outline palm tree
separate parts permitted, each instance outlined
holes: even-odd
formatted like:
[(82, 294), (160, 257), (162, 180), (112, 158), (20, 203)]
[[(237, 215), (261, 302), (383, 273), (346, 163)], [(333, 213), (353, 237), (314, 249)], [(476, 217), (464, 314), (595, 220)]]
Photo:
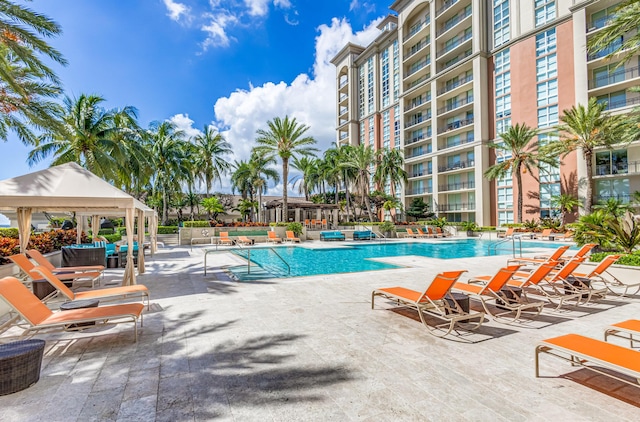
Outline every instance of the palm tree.
[(162, 196), (163, 205), (162, 214), (162, 221), (166, 224), (168, 220), (169, 193), (175, 188), (180, 189), (180, 182), (189, 179), (190, 169), (188, 166), (186, 141), (184, 139), (184, 132), (176, 129), (175, 125), (167, 120), (163, 122), (153, 122), (150, 126), (149, 134), (151, 143), (149, 148), (153, 171), (153, 185), (154, 191), (159, 191)]
[(523, 197), (522, 180), (522, 173), (533, 173), (533, 168), (538, 166), (542, 162), (552, 165), (556, 165), (555, 160), (542, 155), (537, 152), (537, 144), (531, 142), (533, 138), (537, 136), (538, 131), (524, 124), (516, 124), (500, 134), (500, 141), (495, 143), (491, 142), (487, 146), (501, 152), (511, 157), (488, 168), (484, 174), (488, 180), (492, 180), (502, 178), (511, 173), (516, 180), (517, 192), (517, 206), (518, 222), (522, 222)]
[(640, 49), (640, 32), (637, 31), (638, 21), (640, 21), (640, 0), (627, 0), (618, 5), (615, 13), (603, 28), (589, 38), (587, 45), (588, 51), (592, 54), (605, 51), (608, 52), (607, 57), (611, 58), (615, 55), (622, 54), (619, 65), (623, 65), (627, 61), (637, 54)]
[(551, 205), (556, 207), (560, 209), (560, 220), (561, 224), (565, 224), (565, 218), (568, 213), (572, 213), (575, 208), (580, 206), (581, 204), (578, 198), (568, 194), (559, 194), (561, 195), (551, 197)]
[(560, 132), (560, 139), (544, 147), (543, 151), (548, 154), (565, 156), (574, 151), (580, 149), (586, 164), (586, 189), (584, 209), (586, 213), (590, 213), (593, 205), (592, 164), (594, 149), (601, 147), (611, 148), (614, 144), (624, 142), (628, 139), (631, 133), (623, 115), (609, 115), (605, 113), (606, 104), (597, 102), (596, 98), (590, 98), (587, 107), (580, 104), (564, 111), (560, 118), (561, 123), (556, 127)]
[[(404, 160), (402, 152), (398, 149), (394, 148), (390, 149), (386, 148), (378, 151), (377, 165), (374, 178), (382, 190), (388, 181), (390, 185), (390, 195), (395, 198), (396, 194), (396, 186), (402, 183), (408, 183), (408, 176), (404, 166)], [(395, 210), (393, 215), (394, 223), (395, 221)]]
[(299, 193), (303, 193), (307, 202), (309, 199), (309, 194), (317, 185), (320, 178), (319, 176), (318, 159), (311, 158), (306, 156), (301, 157), (295, 157), (291, 163), (292, 167), (298, 170), (302, 173), (293, 185), (299, 184)]
[(240, 160), (241, 161), (236, 161), (233, 165), (234, 170), (231, 177), (231, 184), (232, 192), (238, 191), (243, 199), (253, 196), (252, 190), (251, 175), (251, 170), (250, 165), (248, 161)]
[(191, 191), (190, 191), (185, 194), (186, 206), (190, 206), (190, 219), (192, 219), (193, 221), (196, 211), (199, 215), (199, 205), (201, 201), (200, 196), (197, 194)]
[(151, 176), (150, 167), (150, 158), (146, 153), (144, 142), (145, 131), (139, 125), (137, 120), (138, 116), (138, 110), (134, 107), (128, 106), (121, 109), (113, 109), (113, 124), (115, 129), (112, 135), (113, 141), (113, 145), (110, 153), (117, 165), (114, 183), (139, 198), (142, 193), (142, 188), (149, 180)]
[(375, 154), (373, 150), (370, 146), (360, 145), (359, 146), (351, 148), (350, 153), (341, 164), (344, 168), (353, 170), (356, 173), (355, 184), (358, 189), (361, 196), (361, 207), (366, 209), (369, 217), (369, 221), (373, 222), (374, 221), (370, 203), (369, 192), (369, 187), (372, 176), (372, 167), (375, 162)]
[(217, 130), (213, 125), (205, 125), (203, 133), (196, 136), (194, 140), (194, 147), (195, 158), (194, 163), (197, 170), (197, 174), (199, 179), (205, 182), (206, 190), (208, 196), (210, 194), (211, 186), (215, 179), (219, 179), (230, 169), (230, 165), (225, 156), (232, 153), (231, 146)]
[(326, 150), (323, 157), (319, 162), (318, 167), (318, 171), (323, 184), (326, 182), (334, 187), (334, 202), (337, 206), (339, 202), (339, 195), (338, 197), (339, 186), (341, 182), (341, 177), (343, 169), (339, 166), (339, 154), (338, 147), (333, 147)]
[(101, 96), (81, 94), (76, 100), (69, 97), (64, 98), (64, 106), (65, 112), (63, 117), (64, 127), (62, 131), (45, 131), (38, 139), (35, 148), (29, 153), (28, 161), (31, 166), (53, 154), (52, 166), (71, 162), (75, 162), (97, 175), (108, 180), (113, 180), (116, 176), (118, 163), (112, 155), (115, 145), (115, 140), (117, 129), (114, 121), (115, 111), (102, 109), (101, 105), (105, 100)]
[(281, 159), (282, 163), (283, 199), (283, 215), (286, 222), (288, 219), (288, 184), (289, 162), (292, 157), (314, 155), (312, 154), (318, 150), (312, 147), (316, 142), (312, 137), (303, 135), (310, 129), (307, 125), (298, 123), (295, 118), (290, 119), (287, 115), (283, 120), (277, 117), (267, 123), (269, 130), (258, 130), (257, 146), (253, 149), (266, 159), (271, 159), (277, 156)]
[(252, 154), (249, 162), (251, 182), (254, 190), (258, 196), (258, 221), (262, 222), (264, 218), (261, 214), (262, 195), (267, 192), (268, 181), (270, 180), (277, 184), (280, 180), (279, 175), (277, 171), (269, 166), (276, 163), (275, 159), (262, 156), (258, 154)]

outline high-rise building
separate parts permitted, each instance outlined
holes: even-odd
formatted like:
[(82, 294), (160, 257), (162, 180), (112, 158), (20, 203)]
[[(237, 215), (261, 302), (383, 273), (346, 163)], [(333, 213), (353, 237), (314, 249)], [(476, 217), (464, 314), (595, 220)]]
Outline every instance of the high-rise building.
[[(541, 131), (534, 141), (541, 145), (558, 136), (556, 129), (562, 111), (576, 104), (586, 104), (590, 96), (606, 102), (610, 112), (624, 112), (640, 102), (640, 94), (628, 90), (639, 82), (638, 55), (621, 66), (605, 57), (609, 51), (587, 56), (586, 43), (588, 38), (607, 25), (614, 9), (622, 1), (594, 0), (396, 0), (390, 7), (395, 13), (379, 23), (380, 35), (368, 46), (348, 44), (333, 59), (337, 76), (337, 143), (370, 145), (375, 148), (400, 148), (404, 153), (409, 182), (399, 190), (405, 205), (420, 196), (438, 214), (452, 221), (473, 221), (485, 225), (497, 225), (517, 221), (516, 187), (512, 176), (489, 182), (483, 175), (489, 167), (509, 157), (497, 153), (486, 145), (497, 140), (500, 133), (516, 123), (524, 123)], [(556, 214), (551, 198), (562, 193), (577, 195), (582, 191), (586, 167), (581, 154), (574, 152), (558, 161), (558, 166), (544, 166), (544, 171), (523, 174), (523, 219), (538, 219)], [(640, 189), (640, 147), (632, 144), (616, 150), (600, 149), (594, 154), (593, 173), (595, 200), (604, 200), (613, 197), (628, 201), (632, 192)]]

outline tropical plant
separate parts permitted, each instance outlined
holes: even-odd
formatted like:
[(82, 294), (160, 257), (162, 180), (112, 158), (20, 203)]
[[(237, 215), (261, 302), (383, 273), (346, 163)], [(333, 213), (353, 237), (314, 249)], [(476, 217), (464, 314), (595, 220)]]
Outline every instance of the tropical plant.
[(254, 210), (257, 210), (258, 206), (258, 201), (253, 201), (249, 199), (241, 199), (233, 210), (240, 212), (242, 217), (243, 221), (246, 221), (248, 217), (250, 220), (250, 216)]
[(267, 122), (268, 130), (259, 129), (257, 132), (258, 136), (256, 140), (257, 146), (253, 149), (260, 156), (267, 160), (274, 159), (276, 156), (280, 158), (282, 165), (283, 197), (283, 214), (287, 219), (288, 211), (288, 184), (289, 162), (293, 157), (312, 155), (318, 150), (311, 146), (317, 142), (311, 137), (304, 134), (310, 129), (307, 125), (298, 123), (296, 119), (285, 116), (284, 119), (277, 117), (272, 120)]
[(602, 147), (611, 148), (614, 144), (626, 142), (629, 138), (630, 132), (626, 124), (624, 115), (610, 115), (605, 113), (606, 103), (599, 103), (596, 98), (591, 97), (586, 107), (580, 104), (564, 111), (560, 117), (561, 124), (557, 127), (560, 132), (560, 138), (543, 147), (544, 152), (553, 155), (565, 156), (576, 150), (581, 150), (586, 164), (586, 188), (584, 209), (586, 213), (591, 213), (593, 202), (592, 161), (595, 148)]
[(551, 158), (538, 153), (537, 143), (530, 142), (538, 134), (538, 130), (531, 128), (525, 124), (518, 123), (499, 135), (501, 141), (497, 142), (492, 142), (487, 145), (492, 148), (508, 157), (492, 166), (488, 168), (484, 175), (489, 180), (499, 179), (511, 174), (516, 181), (517, 191), (517, 208), (518, 222), (522, 222), (523, 214), (523, 197), (522, 174), (528, 172), (533, 175), (533, 168), (538, 167), (542, 163), (550, 165), (556, 165), (555, 160)]
[(446, 217), (436, 217), (436, 218), (429, 220), (427, 220), (427, 225), (438, 227), (442, 229), (448, 224)]
[(559, 209), (560, 211), (560, 221), (563, 225), (566, 220), (566, 215), (574, 212), (574, 209), (581, 206), (579, 199), (572, 195), (566, 194), (559, 194), (561, 195), (551, 197), (551, 205)]
[(627, 211), (624, 215), (615, 219), (609, 220), (605, 228), (612, 236), (612, 243), (628, 254), (632, 253), (640, 243), (640, 226), (631, 211)]
[(630, 204), (628, 204), (617, 198), (609, 198), (605, 201), (602, 201), (592, 207), (595, 209), (600, 209), (604, 211), (608, 214), (617, 217), (623, 216), (626, 212), (634, 210)]
[(605, 233), (602, 228), (611, 220), (615, 217), (602, 210), (596, 210), (589, 214), (581, 216), (579, 220), (572, 225), (575, 231), (574, 235), (574, 239), (579, 246), (589, 243), (596, 243), (602, 248), (607, 248), (611, 246), (611, 237), (609, 233)]
[(608, 52), (607, 57), (611, 58), (616, 55), (621, 55), (620, 62), (620, 66), (637, 54), (640, 49), (640, 32), (637, 31), (637, 26), (640, 19), (640, 0), (626, 0), (619, 4), (615, 12), (610, 18), (605, 26), (589, 38), (587, 45), (589, 53), (593, 54), (606, 51)]
[(350, 149), (350, 153), (344, 158), (340, 165), (345, 168), (353, 170), (355, 174), (355, 184), (361, 197), (361, 207), (367, 211), (369, 217), (369, 221), (374, 221), (369, 196), (369, 186), (372, 174), (372, 167), (375, 162), (375, 155), (373, 150), (370, 146), (364, 145), (359, 145)]
[(389, 237), (390, 234), (394, 233), (396, 228), (394, 223), (390, 221), (383, 221), (378, 227), (381, 233), (382, 232), (385, 236)]
[(49, 100), (58, 96), (61, 91), (58, 76), (43, 62), (47, 58), (63, 65), (68, 64), (60, 52), (48, 44), (45, 40), (61, 34), (62, 30), (58, 24), (49, 18), (28, 8), (7, 0), (0, 0), (0, 138), (6, 141), (9, 129), (14, 131), (23, 142), (32, 144), (36, 142), (36, 138), (28, 126), (46, 130), (58, 130), (60, 126), (58, 118), (61, 113), (56, 103)]
[(290, 231), (294, 231), (293, 232), (296, 237), (301, 235), (303, 232), (303, 227), (301, 223), (299, 222), (291, 222), (287, 224), (286, 229), (286, 230)]
[(225, 212), (225, 209), (216, 196), (206, 198), (202, 199), (200, 204), (207, 212), (210, 218), (217, 220), (218, 215)]
[(207, 195), (209, 195), (213, 183), (216, 179), (221, 180), (221, 176), (227, 173), (231, 167), (226, 156), (232, 153), (231, 146), (217, 130), (213, 125), (205, 125), (203, 132), (195, 136), (193, 144), (194, 146), (193, 156), (197, 178), (205, 183), (206, 191)]
[(562, 223), (560, 219), (549, 217), (544, 217), (546, 218), (541, 218), (538, 224), (542, 229), (552, 229), (556, 231), (560, 230)]
[(309, 193), (317, 186), (320, 179), (319, 170), (319, 163), (318, 159), (305, 156), (301, 157), (294, 157), (290, 165), (302, 173), (293, 184), (294, 188), (297, 183), (298, 185), (298, 192), (304, 194), (305, 200), (309, 201)]
[(396, 221), (396, 216), (395, 212), (392, 212), (392, 210), (400, 209), (402, 208), (402, 204), (400, 200), (398, 198), (394, 197), (390, 197), (390, 198), (386, 200), (383, 204), (383, 209), (390, 215), (393, 222), (395, 223)]
[(401, 183), (407, 183), (408, 179), (408, 175), (404, 168), (404, 160), (402, 152), (396, 148), (387, 148), (377, 151), (377, 160), (374, 178), (382, 189), (389, 182), (391, 196), (395, 196), (397, 186)]
[(199, 215), (199, 207), (201, 200), (199, 195), (191, 191), (190, 191), (185, 194), (186, 207), (187, 205), (190, 209), (190, 214), (189, 218), (193, 220), (195, 217), (196, 211)]
[(523, 223), (522, 221), (522, 227), (523, 227), (528, 230), (535, 230), (539, 228), (539, 222), (533, 219), (529, 220), (525, 220)]
[(430, 212), (430, 206), (426, 203), (422, 197), (413, 198), (411, 204), (407, 207), (406, 212), (407, 216), (409, 216), (418, 219), (430, 218), (433, 217), (433, 213)]

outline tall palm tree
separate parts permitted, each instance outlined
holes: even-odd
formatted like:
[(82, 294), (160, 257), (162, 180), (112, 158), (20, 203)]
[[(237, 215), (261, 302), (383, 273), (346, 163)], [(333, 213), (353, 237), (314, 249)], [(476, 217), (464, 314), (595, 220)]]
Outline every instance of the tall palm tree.
[(341, 165), (345, 168), (356, 172), (355, 184), (358, 189), (361, 196), (361, 207), (366, 209), (370, 221), (374, 222), (369, 195), (369, 187), (373, 174), (372, 168), (375, 162), (375, 154), (373, 150), (370, 146), (360, 145), (350, 149), (350, 153), (345, 158)]
[(319, 174), (318, 159), (302, 156), (304, 157), (296, 157), (291, 161), (291, 166), (301, 172), (301, 175), (295, 183), (294, 181), (294, 188), (297, 183), (299, 187), (299, 193), (303, 193), (307, 202), (309, 199), (309, 193), (318, 185), (319, 179)]
[(339, 165), (339, 152), (337, 147), (333, 147), (328, 149), (324, 152), (323, 159), (319, 161), (318, 170), (323, 184), (326, 183), (333, 186), (335, 194), (334, 197), (334, 202), (337, 206), (339, 202), (338, 192), (341, 181), (342, 169)]
[(593, 54), (604, 51), (608, 51), (607, 57), (612, 57), (616, 55), (621, 54), (619, 66), (623, 64), (637, 54), (640, 49), (640, 32), (636, 30), (640, 19), (640, 0), (627, 0), (619, 4), (614, 14), (606, 25), (591, 37), (589, 39), (587, 45), (588, 51)]
[(243, 199), (250, 197), (252, 201), (253, 197), (251, 179), (251, 170), (250, 165), (248, 161), (241, 160), (236, 162), (232, 165), (234, 170), (231, 177), (231, 184), (232, 192), (238, 191)]
[[(402, 152), (398, 149), (394, 148), (390, 149), (386, 148), (378, 151), (377, 165), (374, 177), (382, 190), (388, 181), (390, 185), (390, 195), (395, 198), (396, 194), (396, 186), (402, 183), (408, 183), (408, 176), (404, 166), (404, 160)], [(395, 214), (393, 214), (394, 222), (395, 220)]]
[(46, 131), (38, 138), (35, 148), (29, 153), (28, 161), (31, 166), (53, 154), (52, 166), (71, 162), (75, 162), (99, 176), (108, 180), (114, 180), (117, 172), (118, 163), (112, 155), (115, 145), (116, 134), (118, 130), (114, 122), (115, 110), (106, 110), (100, 105), (105, 101), (103, 97), (96, 95), (87, 95), (83, 94), (76, 98), (65, 97), (64, 102), (65, 112), (63, 118), (64, 126), (61, 131)]
[(612, 148), (613, 144), (625, 142), (630, 139), (631, 131), (625, 120), (627, 116), (619, 115), (610, 115), (605, 112), (606, 104), (598, 102), (596, 98), (591, 98), (586, 106), (579, 104), (563, 111), (560, 119), (561, 123), (556, 127), (560, 132), (560, 138), (544, 147), (543, 152), (564, 157), (573, 151), (580, 149), (586, 164), (586, 189), (584, 209), (586, 213), (591, 213), (593, 202), (592, 161), (595, 148), (601, 147)]
[(217, 130), (213, 125), (205, 125), (203, 133), (196, 136), (194, 140), (194, 147), (195, 158), (194, 163), (196, 167), (198, 178), (204, 182), (206, 187), (207, 195), (210, 195), (211, 186), (216, 178), (220, 180), (222, 175), (226, 174), (231, 167), (225, 156), (232, 153), (231, 146)]
[(283, 199), (283, 214), (285, 221), (287, 221), (288, 211), (288, 184), (289, 162), (292, 157), (313, 155), (318, 149), (312, 147), (316, 142), (313, 137), (304, 135), (309, 130), (308, 126), (297, 122), (295, 117), (291, 119), (287, 116), (283, 119), (277, 117), (267, 123), (269, 130), (258, 130), (257, 145), (254, 149), (260, 155), (268, 159), (279, 157), (282, 163)]
[(551, 205), (557, 207), (560, 211), (560, 220), (561, 224), (565, 224), (566, 215), (572, 213), (575, 208), (580, 206), (581, 204), (580, 200), (574, 196), (569, 194), (559, 194), (561, 195), (551, 197)]
[(149, 145), (150, 157), (152, 158), (153, 178), (153, 185), (154, 191), (161, 192), (163, 204), (162, 211), (162, 221), (166, 224), (168, 220), (169, 194), (174, 189), (180, 189), (180, 182), (184, 181), (189, 179), (190, 169), (188, 165), (189, 161), (186, 157), (188, 153), (187, 143), (184, 139), (185, 135), (183, 131), (177, 130), (175, 125), (168, 121), (154, 122), (150, 125), (149, 131), (151, 144)]
[(140, 197), (142, 193), (142, 187), (148, 182), (151, 177), (150, 167), (150, 158), (146, 153), (144, 146), (144, 140), (145, 132), (139, 125), (137, 120), (138, 116), (138, 110), (134, 107), (128, 106), (121, 109), (113, 109), (113, 122), (115, 129), (113, 133), (113, 146), (110, 153), (117, 165), (114, 183), (122, 187), (136, 197)]
[(269, 166), (276, 163), (275, 159), (266, 157), (259, 154), (252, 154), (251, 158), (249, 161), (251, 181), (253, 188), (258, 196), (258, 221), (261, 222), (265, 219), (261, 212), (262, 195), (267, 192), (268, 181), (270, 180), (277, 184), (280, 180), (279, 175), (277, 171)]
[(501, 178), (505, 176), (510, 172), (516, 181), (517, 191), (517, 206), (518, 222), (522, 222), (523, 214), (523, 202), (522, 173), (528, 172), (533, 174), (533, 168), (538, 166), (542, 162), (552, 165), (556, 164), (554, 160), (538, 153), (537, 143), (531, 143), (532, 139), (537, 136), (539, 130), (531, 128), (525, 124), (516, 124), (500, 134), (500, 141), (496, 143), (489, 143), (488, 147), (511, 155), (507, 159), (488, 168), (484, 174), (488, 180), (492, 180)]

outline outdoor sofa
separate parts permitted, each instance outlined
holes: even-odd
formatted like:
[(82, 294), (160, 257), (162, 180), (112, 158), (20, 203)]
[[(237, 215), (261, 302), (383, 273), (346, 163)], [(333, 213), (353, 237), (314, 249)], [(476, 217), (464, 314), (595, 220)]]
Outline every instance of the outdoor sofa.
[(370, 240), (376, 238), (376, 234), (371, 231), (366, 230), (362, 231), (354, 231), (353, 234), (353, 240)]
[(323, 241), (336, 240), (340, 240), (344, 241), (345, 240), (345, 236), (342, 232), (338, 231), (324, 231), (320, 233), (320, 240)]

